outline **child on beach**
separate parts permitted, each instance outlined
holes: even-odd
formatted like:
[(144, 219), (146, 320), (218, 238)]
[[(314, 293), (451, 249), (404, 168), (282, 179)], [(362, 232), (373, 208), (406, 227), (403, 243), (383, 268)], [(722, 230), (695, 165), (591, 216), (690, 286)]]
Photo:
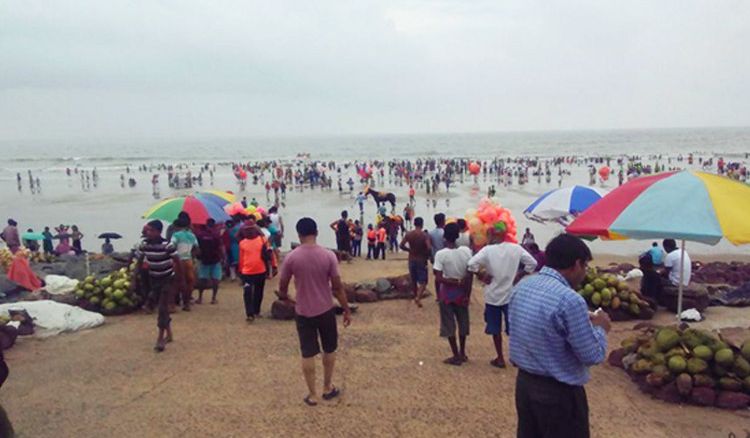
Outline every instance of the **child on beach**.
[(377, 236), (372, 224), (368, 224), (367, 229), (368, 229), (367, 236), (367, 244), (368, 248), (367, 255), (366, 259), (369, 260), (373, 258), (377, 258), (376, 242)]
[(387, 232), (386, 227), (384, 221), (379, 224), (377, 232), (377, 246), (375, 252), (375, 259), (377, 259), (379, 255), (382, 257), (382, 260), (385, 260), (386, 246)]

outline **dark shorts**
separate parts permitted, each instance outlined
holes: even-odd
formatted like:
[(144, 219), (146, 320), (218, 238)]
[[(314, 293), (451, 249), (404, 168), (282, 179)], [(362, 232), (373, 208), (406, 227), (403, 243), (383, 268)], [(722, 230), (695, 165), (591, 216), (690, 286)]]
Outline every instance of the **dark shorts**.
[(295, 317), (297, 330), (300, 342), (301, 353), (303, 358), (313, 357), (320, 353), (322, 344), (322, 349), (324, 353), (332, 353), (336, 351), (338, 342), (337, 322), (335, 316), (335, 308), (332, 309), (320, 315), (313, 317), (306, 317), (298, 315)]
[(468, 336), (470, 332), (470, 328), (469, 311), (467, 306), (462, 306), (455, 304), (448, 304), (441, 302), (439, 303), (440, 315), (440, 337), (456, 337), (456, 329), (458, 326), (458, 336)]
[(485, 304), (484, 319), (486, 324), (485, 333), (493, 336), (500, 335), (502, 331), (503, 319), (505, 323), (505, 331), (506, 335), (509, 334), (508, 311), (508, 305), (497, 306), (488, 304)]
[(408, 264), (409, 273), (412, 281), (417, 284), (427, 284), (428, 280), (428, 274), (426, 260), (425, 262), (419, 261), (409, 261)]

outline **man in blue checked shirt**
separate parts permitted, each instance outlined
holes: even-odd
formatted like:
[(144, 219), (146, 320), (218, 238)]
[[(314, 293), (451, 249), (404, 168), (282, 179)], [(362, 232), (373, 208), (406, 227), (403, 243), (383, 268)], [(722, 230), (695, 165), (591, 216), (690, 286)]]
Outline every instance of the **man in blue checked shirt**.
[(589, 437), (588, 406), (584, 386), (590, 378), (589, 367), (604, 362), (607, 350), (606, 334), (610, 329), (610, 320), (605, 312), (589, 312), (586, 302), (575, 290), (584, 279), (588, 263), (592, 258), (590, 250), (582, 240), (572, 235), (562, 234), (551, 240), (545, 251), (547, 263), (538, 274), (524, 279), (514, 288), (509, 310), (510, 334), (510, 361), (519, 368), (516, 385), (516, 405), (518, 416), (517, 437)]

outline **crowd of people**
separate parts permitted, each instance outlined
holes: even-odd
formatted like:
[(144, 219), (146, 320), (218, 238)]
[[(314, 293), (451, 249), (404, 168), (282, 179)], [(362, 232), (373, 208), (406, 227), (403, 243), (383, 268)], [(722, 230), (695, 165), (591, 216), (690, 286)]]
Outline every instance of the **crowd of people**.
[[(436, 213), (433, 218), (434, 225), (428, 231), (424, 219), (414, 214), (417, 189), (432, 195), (468, 178), (483, 178), (505, 186), (526, 184), (532, 176), (549, 183), (556, 173), (559, 185), (569, 173), (563, 165), (588, 165), (592, 179), (605, 177), (597, 169), (616, 165), (619, 182), (693, 161), (691, 156), (661, 159), (655, 166), (645, 165), (639, 157), (620, 159), (559, 157), (547, 160), (528, 158), (486, 160), (471, 168), (472, 161), (464, 159), (431, 159), (338, 163), (300, 163), (288, 167), (275, 162), (234, 164), (233, 171), (238, 180), (261, 184), (274, 206), (265, 214), (237, 214), (224, 223), (195, 224), (184, 211), (165, 230), (162, 221), (149, 221), (142, 230), (142, 240), (134, 249), (138, 270), (137, 278), (146, 310), (157, 313), (157, 334), (154, 350), (161, 353), (174, 338), (170, 314), (180, 309), (187, 312), (204, 302), (204, 293), (210, 289), (210, 304), (218, 304), (222, 278), (239, 279), (243, 289), (244, 317), (248, 324), (260, 319), (266, 281), (279, 275), (279, 299), (294, 303), (304, 379), (309, 390), (303, 402), (312, 407), (341, 393), (333, 382), (338, 336), (333, 297), (342, 309), (345, 327), (352, 321), (338, 266), (342, 255), (369, 260), (385, 260), (388, 253), (408, 252), (407, 267), (412, 285), (414, 305), (423, 308), (431, 268), (439, 316), (439, 335), (446, 339), (451, 354), (442, 362), (455, 367), (468, 362), (467, 341), (470, 334), (472, 291), (476, 280), (482, 285), (484, 330), (491, 340), (495, 356), (488, 362), (493, 368), (506, 368), (509, 362), (519, 369), (516, 384), (518, 436), (586, 436), (588, 432), (588, 409), (584, 387), (590, 378), (588, 368), (605, 360), (610, 322), (606, 312), (590, 312), (586, 303), (575, 291), (583, 279), (592, 256), (584, 241), (565, 233), (553, 238), (542, 251), (530, 229), (526, 229), (520, 244), (508, 242), (503, 229), (489, 228), (487, 243), (481, 246), (474, 243), (465, 220)], [(353, 197), (355, 182), (341, 173), (349, 169), (355, 172), (366, 189), (356, 195), (354, 202), (359, 208), (358, 220), (345, 210), (328, 226), (335, 235), (338, 255), (317, 243), (318, 224), (306, 216), (295, 223), (299, 244), (282, 259), (280, 251), (286, 230), (278, 208), (287, 191), (311, 189), (331, 190), (335, 176), (341, 193), (346, 185)], [(639, 258), (643, 296), (657, 299), (663, 288), (690, 284), (690, 257), (667, 238), (660, 249), (657, 243)], [(401, 215), (374, 196), (379, 207), (372, 223), (364, 221), (364, 208), (370, 184), (383, 184), (387, 178), (388, 184), (408, 187), (408, 200)], [(53, 234), (46, 226), (41, 251), (59, 254), (83, 252), (83, 233), (76, 227), (59, 226)], [(11, 218), (0, 236), (13, 252), (23, 245), (33, 249), (36, 241), (22, 242), (17, 223)], [(716, 172), (746, 181), (747, 169), (719, 159)], [(322, 392), (317, 391), (315, 358), (322, 352), (324, 375)], [(165, 167), (171, 184), (180, 185), (180, 167)], [(188, 181), (202, 183), (202, 172), (209, 172), (212, 180), (214, 169), (207, 166), (195, 177), (186, 170)], [(242, 206), (258, 206), (257, 198), (242, 197)], [(509, 339), (510, 352), (503, 351), (503, 332)], [(297, 291), (293, 301), (288, 291), (292, 280)], [(108, 239), (103, 247), (103, 252), (113, 251)], [(152, 168), (140, 167), (140, 172), (152, 172)], [(363, 257), (362, 244), (368, 249)], [(54, 248), (53, 239), (61, 240)]]
[[(61, 224), (55, 228), (55, 234), (52, 234), (48, 226), (44, 227), (43, 233), (35, 233), (32, 228), (28, 228), (26, 232), (22, 234), (19, 231), (17, 221), (9, 217), (6, 227), (0, 233), (0, 237), (10, 251), (15, 254), (22, 246), (33, 252), (41, 251), (45, 254), (50, 255), (80, 255), (84, 253), (81, 240), (85, 237), (76, 224), (71, 226)], [(60, 240), (55, 246), (53, 240)], [(42, 241), (42, 246), (39, 245), (38, 241)], [(109, 243), (108, 239), (105, 243)]]
[[(182, 211), (162, 236), (163, 224), (158, 220), (149, 221), (142, 231), (142, 242), (133, 250), (140, 269), (140, 279), (146, 309), (151, 311), (158, 309), (158, 323), (159, 331), (155, 349), (161, 352), (172, 338), (169, 314), (176, 311), (179, 305), (185, 311), (190, 311), (193, 304), (202, 304), (205, 290), (211, 290), (210, 303), (217, 305), (221, 280), (227, 276), (231, 281), (239, 278), (243, 285), (246, 321), (252, 322), (259, 316), (264, 293), (265, 281), (278, 273), (279, 249), (282, 243), (284, 229), (282, 217), (273, 206), (266, 215), (256, 214), (235, 214), (231, 220), (220, 224), (209, 218), (205, 224), (193, 224), (189, 215)], [(192, 296), (197, 288), (197, 297)]]
[[(157, 310), (157, 336), (154, 350), (161, 353), (174, 338), (170, 314), (180, 302), (184, 311), (190, 311), (193, 304), (202, 304), (204, 290), (211, 287), (211, 304), (217, 304), (220, 281), (226, 269), (233, 269), (242, 280), (245, 317), (249, 324), (261, 315), (265, 281), (279, 274), (279, 260), (274, 247), (281, 244), (281, 234), (273, 235), (269, 230), (274, 222), (281, 223), (281, 218), (270, 219), (277, 211), (270, 209), (268, 215), (235, 215), (231, 223), (218, 225), (210, 218), (206, 224), (191, 224), (190, 217), (183, 211), (162, 237), (163, 223), (158, 220), (149, 221), (142, 230), (143, 239), (134, 251), (140, 284), (139, 289), (145, 292), (145, 308), (149, 311)], [(332, 251), (316, 244), (317, 224), (310, 218), (301, 218), (296, 225), (300, 245), (284, 258), (280, 274), (279, 299), (292, 301), (287, 290), (293, 278), (297, 292), (294, 302), (302, 356), (303, 373), (310, 392), (303, 401), (313, 407), (320, 401), (315, 386), (315, 357), (323, 350), (324, 381), (322, 399), (329, 400), (337, 396), (340, 391), (331, 383), (338, 339), (332, 296), (335, 295), (343, 309), (345, 326), (350, 323), (350, 313), (338, 270), (338, 260)], [(192, 295), (196, 285), (198, 290), (197, 300)]]

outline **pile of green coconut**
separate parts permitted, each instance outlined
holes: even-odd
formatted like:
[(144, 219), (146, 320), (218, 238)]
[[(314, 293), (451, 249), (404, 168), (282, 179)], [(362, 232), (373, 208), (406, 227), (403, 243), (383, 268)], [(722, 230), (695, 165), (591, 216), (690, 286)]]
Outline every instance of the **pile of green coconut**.
[(90, 275), (78, 284), (74, 293), (77, 299), (77, 304), (85, 309), (99, 312), (108, 315), (114, 315), (128, 313), (137, 309), (141, 303), (141, 299), (135, 292), (130, 280), (136, 264), (132, 263), (129, 267), (120, 269), (100, 278)]
[(602, 273), (595, 269), (590, 269), (587, 273), (583, 282), (577, 292), (584, 298), (591, 309), (601, 308), (610, 315), (611, 319), (615, 321), (638, 319), (651, 319), (655, 313), (656, 303), (651, 303), (637, 292), (630, 289), (627, 283), (619, 280), (616, 275), (608, 273)]
[(739, 347), (712, 333), (683, 326), (684, 328), (648, 326), (639, 335), (624, 340), (620, 349), (613, 351), (609, 358), (610, 365), (621, 367), (638, 383), (640, 389), (662, 400), (677, 403), (689, 403), (702, 406), (712, 406), (728, 409), (743, 409), (750, 406), (750, 338)]

